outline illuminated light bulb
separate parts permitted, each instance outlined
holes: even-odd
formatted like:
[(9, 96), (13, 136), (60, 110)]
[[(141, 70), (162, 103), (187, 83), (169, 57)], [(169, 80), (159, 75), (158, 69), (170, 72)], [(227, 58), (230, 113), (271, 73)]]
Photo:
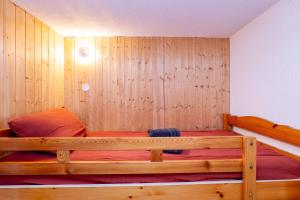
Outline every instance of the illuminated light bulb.
[(76, 54), (76, 58), (80, 64), (86, 65), (93, 62), (93, 60), (95, 53), (95, 49), (94, 44), (93, 44), (88, 40), (82, 39), (78, 41), (75, 48), (76, 48), (75, 50)]

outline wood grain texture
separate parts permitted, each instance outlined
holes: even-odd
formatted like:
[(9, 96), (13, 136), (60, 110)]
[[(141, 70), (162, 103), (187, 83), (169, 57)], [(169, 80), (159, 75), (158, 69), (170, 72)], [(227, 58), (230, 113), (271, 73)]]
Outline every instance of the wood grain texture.
[[(77, 114), (90, 130), (145, 130), (149, 128), (172, 127), (177, 127), (184, 130), (222, 129), (223, 125), (222, 114), (229, 111), (229, 39), (188, 38), (135, 37), (66, 37), (65, 44), (65, 106)], [(88, 58), (81, 58), (78, 54), (79, 47), (87, 43), (90, 49)], [(83, 83), (87, 83), (91, 86), (89, 92), (83, 92), (81, 88)]]
[(300, 146), (300, 130), (295, 129), (285, 125), (280, 125), (267, 120), (262, 118), (251, 116), (228, 116), (227, 119), (229, 124), (232, 126), (240, 127), (240, 128), (255, 132), (278, 140), (292, 144), (298, 146)]
[(0, 40), (0, 127), (2, 127), (5, 122), (6, 119), (4, 114), (5, 108), (5, 87), (6, 87), (3, 80), (5, 80), (5, 68), (3, 67), (4, 65), (4, 39), (3, 35), (4, 31), (4, 20), (5, 22), (4, 15), (4, 1), (0, 1), (0, 31), (1, 35)]
[[(24, 10), (8, 0), (4, 0), (0, 2), (0, 30), (2, 37), (0, 37), (0, 96), (0, 128), (7, 127), (7, 122), (10, 117), (18, 116), (24, 114), (44, 110), (55, 107), (62, 107), (64, 94), (63, 85), (64, 78), (63, 69), (63, 37), (57, 34), (57, 37), (53, 38), (53, 30), (33, 16), (28, 13)], [(55, 77), (55, 83), (56, 92), (50, 92), (54, 89), (51, 87), (54, 82), (52, 77)], [(57, 41), (57, 45), (53, 45), (54, 41)], [(54, 54), (57, 50), (59, 54)], [(58, 60), (55, 64), (53, 60)], [(57, 68), (56, 72), (52, 68)], [(55, 104), (51, 103), (55, 100)]]
[(57, 151), (56, 153), (58, 162), (63, 163), (68, 163), (70, 160), (70, 151), (66, 150), (68, 151), (64, 150), (57, 150)]
[(60, 137), (40, 138), (30, 137), (24, 138), (0, 137), (0, 151), (28, 151), (51, 150), (126, 150), (159, 150), (164, 149), (168, 150), (175, 149), (202, 149), (225, 148), (241, 148), (243, 145), (243, 137), (239, 136), (206, 136), (204, 137), (87, 137), (83, 138), (69, 137)]
[(243, 187), (243, 192), (244, 200), (255, 200), (257, 199), (256, 194), (256, 139), (253, 137), (244, 137), (243, 140), (243, 182), (244, 180)]
[[(0, 195), (3, 199), (30, 200), (35, 199), (54, 200), (58, 199), (71, 200), (81, 200), (83, 195), (86, 200), (96, 200), (100, 199), (107, 200), (132, 199), (141, 200), (167, 200), (182, 199), (197, 200), (201, 199), (210, 200), (243, 200), (242, 191), (242, 183), (227, 183), (219, 184), (204, 184), (182, 185), (168, 185), (146, 186), (113, 186), (109, 187), (105, 186), (85, 187), (77, 187), (71, 186), (67, 187), (27, 188), (0, 188)], [(300, 181), (268, 181), (266, 182), (261, 182), (257, 183), (257, 200), (294, 200), (300, 198)]]
[(159, 162), (163, 161), (163, 151), (161, 150), (151, 150), (151, 162)]
[(182, 173), (207, 173), (230, 172), (242, 172), (242, 159), (210, 160), (176, 160), (159, 162), (141, 161), (67, 161), (63, 158), (60, 157), (59, 162), (51, 161), (24, 162), (20, 161), (14, 162), (0, 162), (0, 175), (71, 175), (69, 174), (75, 175), (82, 174), (86, 175), (91, 174), (159, 174)]

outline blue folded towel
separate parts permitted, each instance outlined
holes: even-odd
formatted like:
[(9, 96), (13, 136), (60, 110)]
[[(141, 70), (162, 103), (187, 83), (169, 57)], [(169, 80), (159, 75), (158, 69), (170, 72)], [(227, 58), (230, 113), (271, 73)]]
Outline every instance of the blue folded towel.
[[(148, 135), (151, 137), (180, 137), (180, 131), (178, 129), (174, 128), (166, 128), (164, 129), (149, 129), (148, 131)], [(181, 154), (182, 152), (182, 150), (163, 150), (164, 153), (175, 154)]]

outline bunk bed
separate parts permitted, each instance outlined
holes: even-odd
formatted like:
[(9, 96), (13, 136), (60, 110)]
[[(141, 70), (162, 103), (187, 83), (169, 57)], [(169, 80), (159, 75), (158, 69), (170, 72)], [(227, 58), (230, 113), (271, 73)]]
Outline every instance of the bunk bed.
[[(152, 138), (141, 135), (120, 137), (118, 135), (98, 137), (92, 134), (91, 137), (80, 138), (68, 137), (42, 137), (26, 138), (0, 137), (0, 149), (1, 153), (0, 168), (0, 176), (18, 177), (27, 176), (45, 176), (110, 175), (120, 176), (129, 175), (145, 175), (191, 174), (216, 174), (221, 173), (242, 174), (242, 180), (236, 180), (232, 179), (211, 181), (173, 182), (135, 183), (97, 184), (78, 184), (16, 185), (0, 185), (0, 196), (4, 199), (84, 199), (141, 199), (162, 200), (186, 198), (193, 200), (200, 199), (228, 199), (233, 200), (243, 199), (248, 200), (252, 199), (279, 200), (300, 199), (300, 178), (275, 180), (256, 180), (256, 173), (257, 166), (256, 157), (257, 149), (261, 144), (253, 137), (234, 135), (224, 135), (220, 134), (212, 136), (185, 135), (181, 137), (163, 138)], [(239, 117), (226, 114), (224, 118), (224, 131), (230, 133), (233, 127), (238, 127), (281, 140), (296, 146), (300, 147), (300, 131), (284, 126), (278, 125), (263, 119), (255, 117)], [(149, 160), (103, 160), (99, 161), (81, 160), (73, 160), (71, 151), (133, 151), (131, 150), (146, 151), (150, 153)], [(242, 149), (242, 157), (234, 157), (195, 159), (176, 159), (179, 157), (166, 156), (161, 150), (174, 149), (190, 150), (197, 149), (227, 151), (224, 149)], [(7, 159), (17, 151), (57, 151), (56, 160), (21, 160)], [(0, 131), (3, 136), (10, 136), (10, 129)], [(285, 156), (290, 156), (294, 161), (300, 158), (285, 152)]]

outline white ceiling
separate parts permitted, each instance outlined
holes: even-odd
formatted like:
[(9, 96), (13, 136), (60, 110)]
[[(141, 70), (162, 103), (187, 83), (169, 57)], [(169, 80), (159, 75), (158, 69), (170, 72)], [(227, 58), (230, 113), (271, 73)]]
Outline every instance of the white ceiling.
[(41, 20), (60, 33), (65, 36), (82, 35), (104, 35), (127, 36), (190, 36), (213, 37), (229, 37), (240, 29), (265, 10), (279, 0), (12, 0), (18, 5)]

